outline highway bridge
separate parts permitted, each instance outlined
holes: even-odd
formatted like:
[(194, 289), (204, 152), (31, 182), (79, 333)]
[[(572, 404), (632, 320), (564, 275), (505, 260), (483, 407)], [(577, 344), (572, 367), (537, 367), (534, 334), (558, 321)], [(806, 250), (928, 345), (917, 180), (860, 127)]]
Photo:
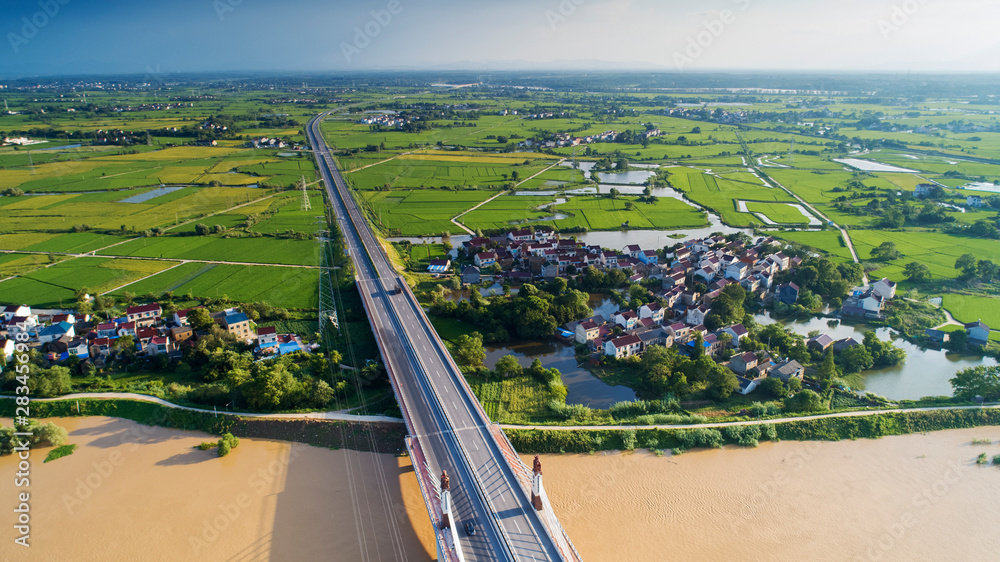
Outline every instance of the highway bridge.
[[(342, 178), (319, 128), (326, 112), (309, 121), (307, 134), (348, 252), (354, 262), (356, 281), (409, 434), (407, 445), (436, 535), (439, 560), (577, 560), (581, 559), (555, 517), (541, 486), (541, 476), (523, 464), (498, 425), (491, 423), (404, 280), (398, 275)], [(448, 493), (442, 489), (440, 475), (446, 470), (449, 477)], [(465, 523), (472, 521), (478, 531), (471, 537), (465, 531)]]

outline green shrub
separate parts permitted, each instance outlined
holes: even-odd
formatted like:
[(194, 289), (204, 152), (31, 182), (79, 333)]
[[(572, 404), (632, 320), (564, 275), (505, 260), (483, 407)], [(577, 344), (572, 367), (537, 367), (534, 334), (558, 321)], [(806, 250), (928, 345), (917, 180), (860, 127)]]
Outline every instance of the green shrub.
[(724, 428), (723, 432), (726, 438), (742, 446), (757, 447), (759, 443), (761, 432), (760, 426), (756, 425), (737, 425), (735, 426), (728, 426)]
[(71, 454), (76, 450), (77, 446), (76, 444), (67, 444), (55, 448), (50, 451), (43, 462), (46, 463)]
[(980, 465), (984, 465), (988, 462), (987, 458), (987, 454), (984, 452), (979, 455), (977, 459), (976, 463)]
[(686, 450), (700, 447), (707, 448), (720, 448), (723, 443), (723, 436), (719, 430), (710, 428), (697, 428), (695, 429), (677, 431), (675, 437), (679, 444), (679, 449)]
[(203, 451), (211, 449), (217, 446), (217, 442), (202, 442), (202, 443), (195, 447), (198, 449)]
[(637, 444), (637, 438), (635, 429), (626, 429), (622, 431), (622, 444), (623, 450), (628, 450), (630, 451), (635, 449)]
[(218, 446), (218, 456), (223, 457), (229, 454), (231, 448), (228, 442), (220, 439)]
[(34, 422), (31, 427), (31, 443), (34, 445), (50, 445), (58, 447), (64, 444), (68, 438), (68, 433), (66, 429), (49, 422), (43, 425)]

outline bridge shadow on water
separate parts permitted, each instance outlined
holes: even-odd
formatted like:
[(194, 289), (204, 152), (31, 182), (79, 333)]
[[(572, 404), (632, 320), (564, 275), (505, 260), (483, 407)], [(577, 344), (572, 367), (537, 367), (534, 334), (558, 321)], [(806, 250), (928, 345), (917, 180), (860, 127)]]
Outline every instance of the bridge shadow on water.
[(261, 529), (259, 544), (249, 545), (244, 552), (236, 553), (231, 560), (265, 559), (270, 560), (435, 560), (436, 554), (431, 526), (410, 460), (392, 455), (344, 450), (331, 450), (293, 442), (285, 458), (257, 471), (261, 481), (250, 482), (252, 487), (274, 504), (274, 517), (269, 529)]

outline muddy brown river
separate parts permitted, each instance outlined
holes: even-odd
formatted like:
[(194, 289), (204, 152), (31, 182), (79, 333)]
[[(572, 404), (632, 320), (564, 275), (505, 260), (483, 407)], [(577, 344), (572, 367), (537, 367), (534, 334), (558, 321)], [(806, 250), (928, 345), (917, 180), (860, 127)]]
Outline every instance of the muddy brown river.
[[(659, 457), (645, 452), (543, 456), (546, 489), (561, 521), (585, 560), (946, 560), (995, 559), (1000, 543), (1000, 467), (975, 465), (978, 454), (1000, 455), (1000, 428), (993, 427), (857, 441), (764, 443), (758, 449), (732, 448)], [(203, 433), (142, 426), (127, 420), (95, 417), (57, 419), (80, 448), (72, 455), (43, 465), (45, 449), (33, 452), (31, 471), (31, 548), (13, 546), (14, 456), (0, 457), (0, 496), (5, 560), (223, 560), (433, 560), (433, 539), (424, 505), (408, 462), (392, 456), (324, 449), (296, 443), (246, 439), (226, 458), (192, 448), (210, 437)], [(970, 445), (977, 437), (991, 439), (995, 445)]]

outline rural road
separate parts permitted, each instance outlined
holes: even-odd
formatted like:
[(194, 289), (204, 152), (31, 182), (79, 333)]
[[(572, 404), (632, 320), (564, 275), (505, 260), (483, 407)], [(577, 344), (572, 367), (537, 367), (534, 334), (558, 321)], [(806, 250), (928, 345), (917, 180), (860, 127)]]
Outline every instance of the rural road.
[[(102, 392), (104, 393), (76, 393), (53, 398), (33, 398), (32, 402), (49, 402), (82, 399), (128, 399), (153, 403), (172, 408), (196, 412), (268, 419), (309, 419), (366, 422), (403, 423), (402, 419), (385, 416), (373, 416), (349, 414), (344, 411), (293, 413), (277, 413), (273, 414), (242, 412), (220, 411), (189, 407), (178, 405), (157, 397), (142, 394), (128, 393)], [(15, 397), (6, 395), (0, 397), (10, 399)]]
[[(553, 431), (639, 429), (680, 429), (715, 428), (731, 426), (773, 424), (841, 417), (860, 417), (891, 413), (944, 411), (948, 410), (995, 409), (1000, 408), (1000, 403), (981, 406), (949, 406), (900, 409), (902, 408), (842, 412), (760, 420), (749, 420), (725, 422), (709, 422), (698, 424), (626, 425), (583, 425), (571, 426), (549, 425), (523, 425), (501, 424), (502, 429), (520, 430), (527, 429)], [(385, 416), (367, 416), (348, 414), (344, 410), (323, 412), (283, 413), (217, 412), (212, 410), (181, 406), (153, 396), (131, 393), (102, 392), (104, 393), (76, 393), (53, 398), (37, 398), (32, 401), (47, 402), (80, 399), (130, 399), (156, 403), (167, 407), (198, 412), (271, 419), (304, 419), (335, 420), (363, 422), (403, 423), (402, 419)], [(0, 398), (15, 398), (5, 395)]]

